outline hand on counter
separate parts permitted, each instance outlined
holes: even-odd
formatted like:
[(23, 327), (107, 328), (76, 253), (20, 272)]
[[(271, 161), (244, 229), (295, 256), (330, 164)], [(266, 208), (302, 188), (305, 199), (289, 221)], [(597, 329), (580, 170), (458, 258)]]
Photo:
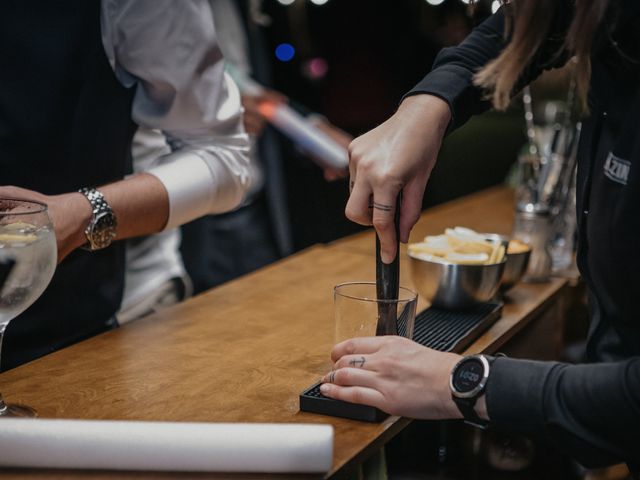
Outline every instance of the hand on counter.
[(349, 147), (351, 194), (346, 207), (346, 216), (354, 222), (364, 225), (374, 225), (380, 238), (382, 258), (385, 263), (389, 263), (396, 257), (396, 246), (394, 226), (394, 217), (396, 198), (401, 190), (403, 194), (400, 222), (400, 241), (406, 244), (411, 229), (418, 220), (422, 207), (422, 200), (426, 184), (436, 161), (443, 137), (451, 117), (450, 109), (444, 101), (432, 95), (417, 95), (406, 98), (392, 117), (376, 128), (354, 140)]
[(354, 338), (336, 345), (331, 354), (335, 369), (322, 379), (321, 392), (326, 396), (349, 402), (370, 405), (393, 415), (424, 419), (445, 419), (462, 418), (461, 414), (451, 397), (449, 385), (449, 377), (453, 368), (462, 357), (456, 354), (439, 352), (422, 346), (406, 338), (393, 336)]

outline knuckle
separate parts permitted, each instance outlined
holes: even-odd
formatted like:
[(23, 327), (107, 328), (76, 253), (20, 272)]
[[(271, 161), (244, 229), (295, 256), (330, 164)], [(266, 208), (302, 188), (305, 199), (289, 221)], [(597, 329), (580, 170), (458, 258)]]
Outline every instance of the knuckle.
[(386, 168), (381, 168), (379, 167), (371, 172), (371, 180), (372, 184), (379, 187), (383, 187), (389, 190), (398, 191), (402, 188), (403, 184), (402, 180), (396, 177), (395, 172), (390, 171)]
[(379, 231), (386, 231), (390, 229), (391, 227), (391, 222), (388, 218), (384, 217), (378, 217), (376, 216), (373, 220), (373, 226)]
[(350, 143), (347, 148), (348, 149), (349, 157), (355, 162), (357, 162), (358, 156), (358, 151), (359, 139), (357, 138), (350, 142)]
[(347, 203), (345, 210), (345, 216), (350, 220), (357, 223), (365, 225), (369, 223), (369, 217), (364, 215), (361, 210)]
[(378, 359), (376, 363), (380, 372), (387, 372), (391, 370), (391, 361), (389, 357), (387, 356), (382, 356), (382, 357)]
[(375, 169), (377, 170), (371, 172), (370, 179), (371, 177), (371, 183), (375, 186), (379, 187), (386, 186), (388, 183), (388, 178), (386, 173), (379, 170), (380, 169)]
[(345, 350), (348, 355), (355, 353), (355, 343), (352, 339), (345, 341)]
[(354, 389), (352, 392), (352, 397), (353, 403), (362, 403), (363, 399), (364, 400), (362, 392), (358, 389)]

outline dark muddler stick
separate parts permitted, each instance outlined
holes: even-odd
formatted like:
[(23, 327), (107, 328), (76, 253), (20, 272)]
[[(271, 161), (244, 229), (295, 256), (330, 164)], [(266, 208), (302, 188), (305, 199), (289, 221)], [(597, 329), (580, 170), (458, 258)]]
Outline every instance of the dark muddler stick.
[[(397, 300), (399, 295), (399, 228), (400, 210), (402, 198), (400, 193), (396, 201), (396, 207), (394, 220), (396, 237), (396, 255), (393, 261), (389, 264), (382, 263), (379, 238), (376, 232), (376, 282), (377, 296), (378, 300)], [(378, 319), (376, 331), (376, 336), (385, 335), (397, 335), (397, 302), (378, 302)]]

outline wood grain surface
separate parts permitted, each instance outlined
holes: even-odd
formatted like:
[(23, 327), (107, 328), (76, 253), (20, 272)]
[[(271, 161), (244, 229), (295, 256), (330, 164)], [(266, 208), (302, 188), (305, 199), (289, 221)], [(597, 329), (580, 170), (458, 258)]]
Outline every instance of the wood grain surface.
[[(328, 246), (316, 246), (159, 313), (90, 339), (0, 375), (0, 389), (8, 401), (28, 404), (37, 409), (41, 417), (59, 418), (221, 422), (291, 422), (332, 424), (335, 430), (334, 464), (331, 473), (363, 460), (407, 425), (409, 420), (392, 417), (381, 424), (371, 424), (305, 413), (298, 411), (298, 395), (330, 369), (329, 352), (333, 343), (333, 286), (346, 281), (375, 279), (373, 234), (366, 233)], [(509, 232), (511, 223), (512, 199), (507, 189), (493, 189), (427, 212), (416, 229), (415, 238), (441, 231), (445, 226), (464, 225), (484, 231)], [(565, 282), (557, 280), (546, 284), (520, 285), (513, 289), (501, 319), (468, 350), (494, 352), (557, 297)], [(46, 471), (0, 470), (0, 479), (116, 478), (226, 478), (230, 475)], [(411, 286), (406, 259), (402, 258), (401, 285)], [(232, 478), (271, 478), (267, 476), (237, 475)]]

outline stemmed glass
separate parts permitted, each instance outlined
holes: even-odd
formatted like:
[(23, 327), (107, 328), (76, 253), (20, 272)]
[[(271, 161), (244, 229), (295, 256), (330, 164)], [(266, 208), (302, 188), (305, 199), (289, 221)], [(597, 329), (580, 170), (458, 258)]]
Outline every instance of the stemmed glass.
[[(55, 233), (48, 214), (46, 205), (38, 202), (16, 199), (0, 198), (0, 260), (4, 263), (14, 261), (14, 266), (0, 291), (0, 360), (3, 335), (9, 322), (29, 307), (43, 292), (49, 283), (56, 268), (57, 252)], [(0, 416), (36, 416), (35, 410), (27, 406), (6, 404), (0, 395)]]

